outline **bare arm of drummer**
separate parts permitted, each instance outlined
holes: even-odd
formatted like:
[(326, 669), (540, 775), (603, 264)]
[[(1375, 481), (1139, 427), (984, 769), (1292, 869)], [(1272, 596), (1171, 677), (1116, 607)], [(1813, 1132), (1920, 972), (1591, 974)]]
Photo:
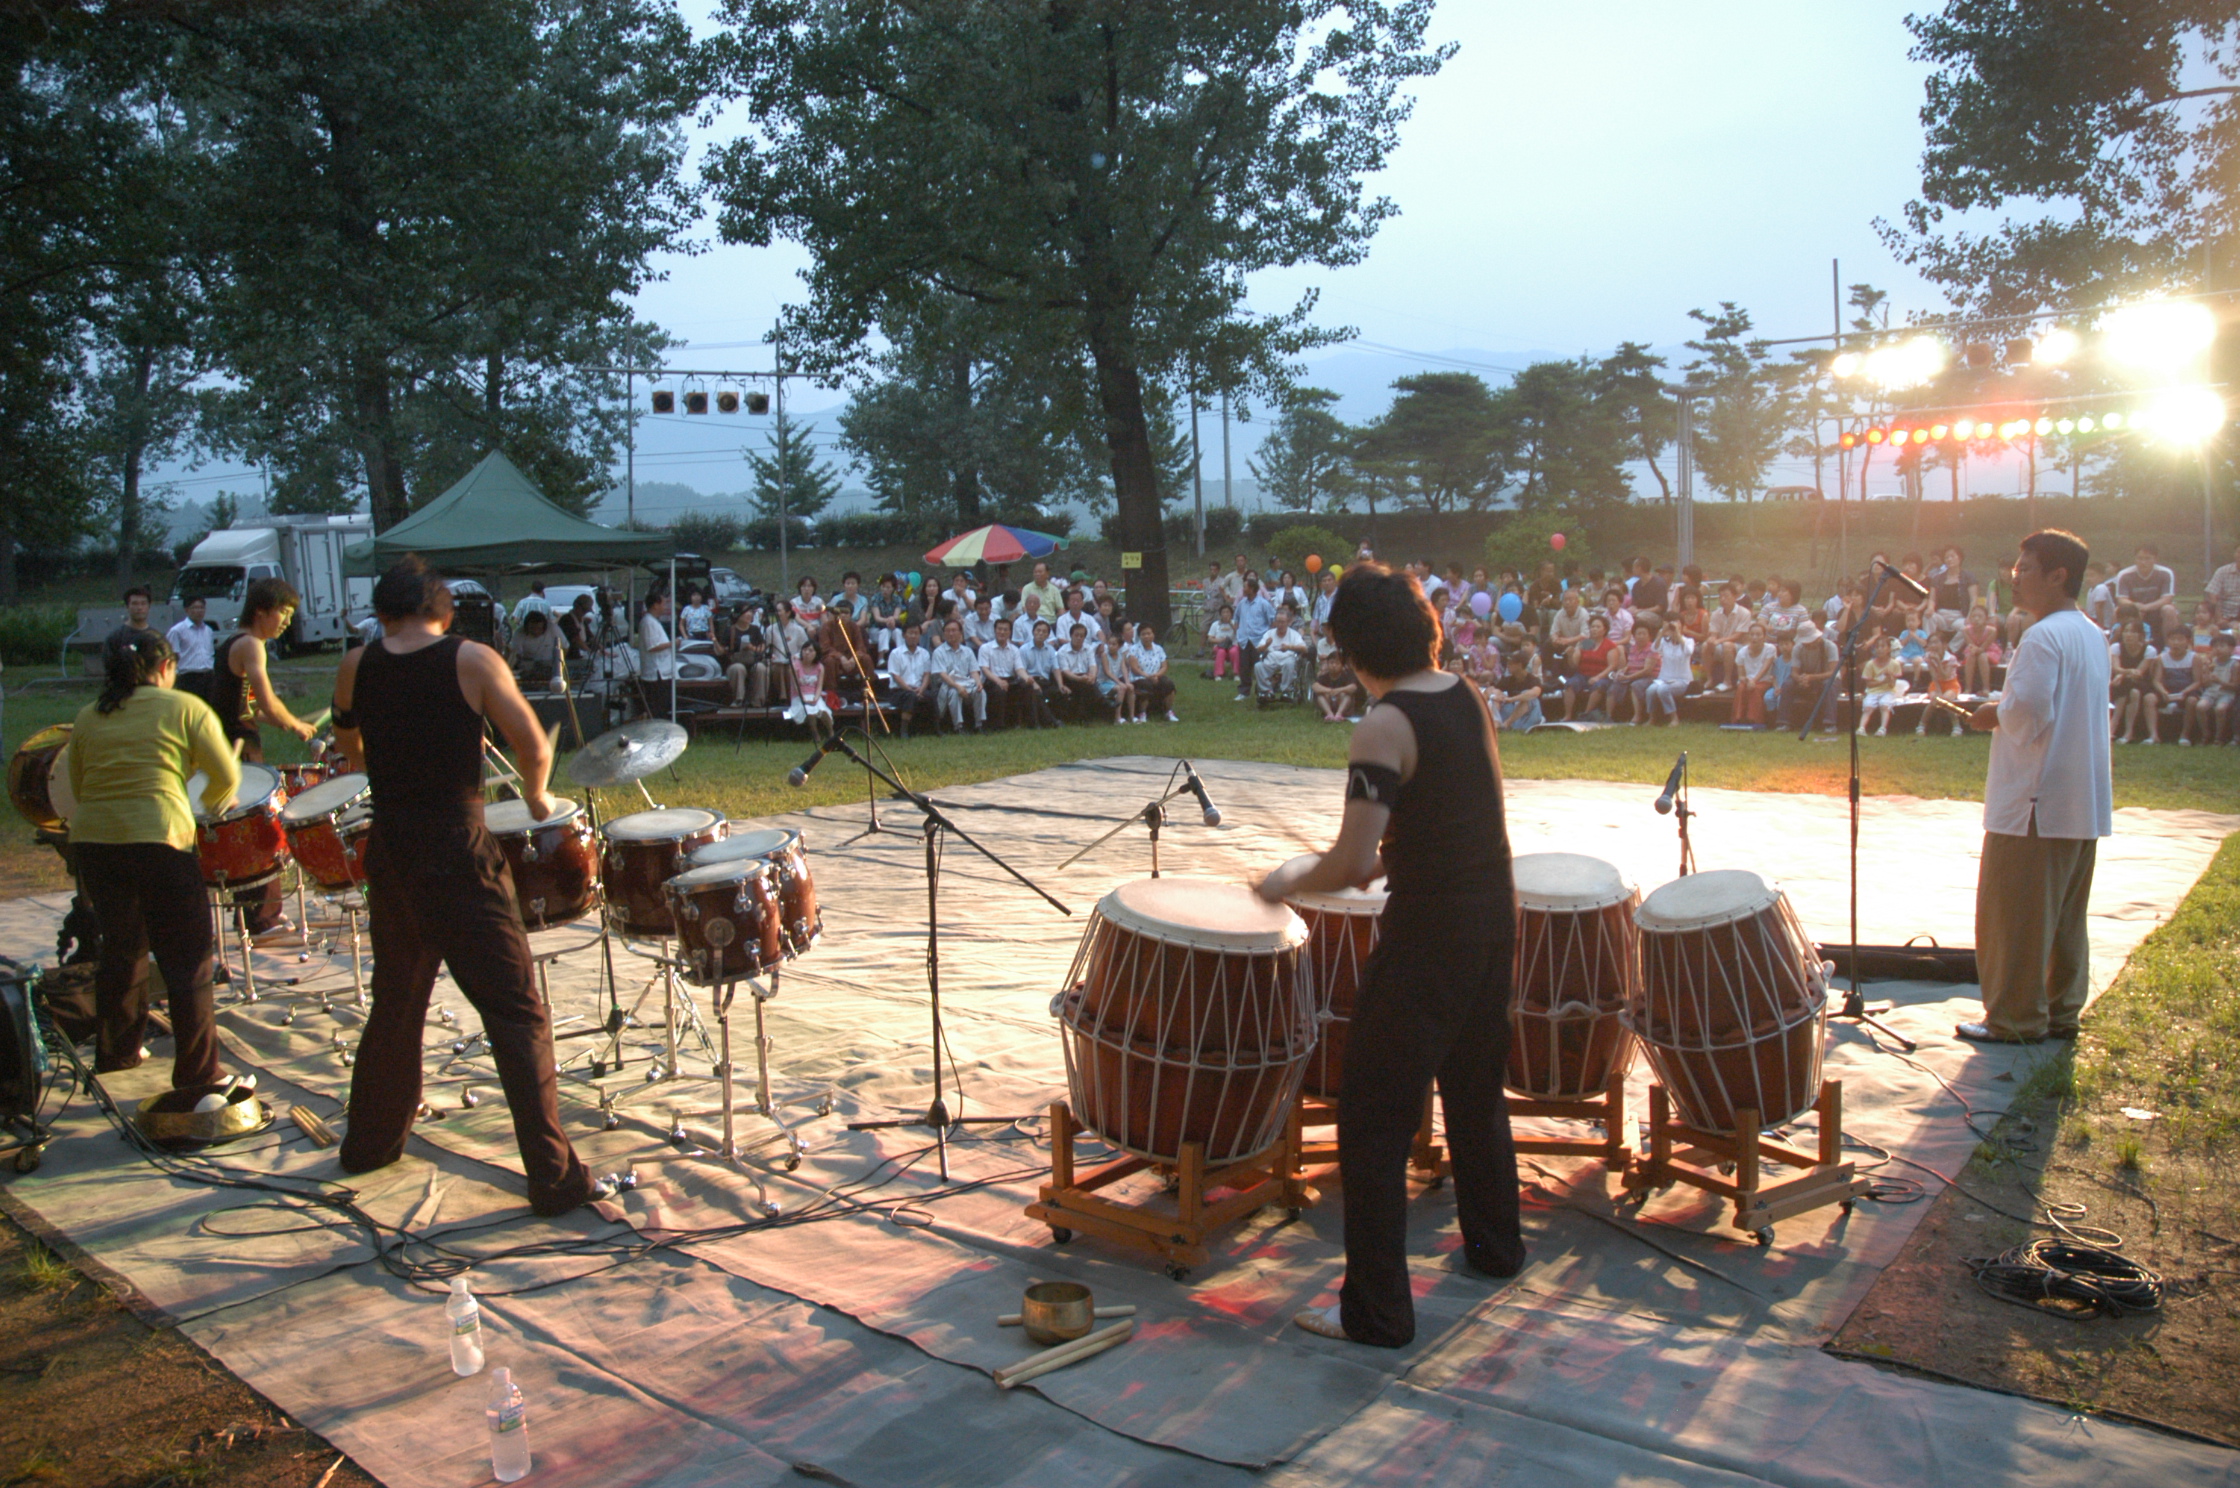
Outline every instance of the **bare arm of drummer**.
[(343, 751), (352, 772), (364, 773), (365, 765), (362, 734), (354, 725), (346, 726), (345, 721), (352, 717), (355, 672), (366, 648), (347, 648), (337, 671), (332, 696), (331, 712), (334, 722), (332, 734), (335, 745)]
[(257, 644), (234, 646), (228, 658), (239, 657), (242, 675), (257, 712), (266, 722), (295, 734), (300, 739), (309, 740), (316, 731), (312, 724), (295, 717), (280, 698), (269, 677), (264, 639), (260, 634)]
[[(496, 726), (514, 753), (515, 766), (522, 779), (522, 796), (534, 819), (543, 820), (555, 810), (546, 787), (553, 758), (551, 741), (541, 728), (501, 655), (491, 648), (469, 640), (460, 647), (457, 666), (460, 688), (468, 703)], [(337, 719), (349, 717), (353, 709), (355, 673), (363, 648), (348, 651), (336, 675), (333, 706)], [(338, 725), (334, 735), (355, 770), (364, 771), (363, 735), (355, 728)]]
[[(1336, 842), (1313, 866), (1297, 876), (1287, 877), (1282, 869), (1270, 874), (1256, 890), (1268, 902), (1280, 902), (1289, 894), (1328, 892), (1367, 884), (1382, 872), (1379, 847), (1392, 813), (1389, 805), (1348, 796)], [(1349, 764), (1381, 766), (1397, 772), (1403, 782), (1412, 777), (1417, 763), (1416, 742), (1411, 724), (1397, 707), (1372, 707), (1352, 734)]]

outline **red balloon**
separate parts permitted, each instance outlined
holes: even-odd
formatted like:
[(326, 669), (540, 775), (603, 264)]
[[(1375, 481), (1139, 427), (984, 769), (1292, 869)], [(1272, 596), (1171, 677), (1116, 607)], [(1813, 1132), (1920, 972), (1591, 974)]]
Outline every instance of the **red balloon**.
[(1552, 549), (1561, 550), (1566, 546), (1567, 539), (1563, 533), (1558, 532), (1551, 535), (1549, 540)]

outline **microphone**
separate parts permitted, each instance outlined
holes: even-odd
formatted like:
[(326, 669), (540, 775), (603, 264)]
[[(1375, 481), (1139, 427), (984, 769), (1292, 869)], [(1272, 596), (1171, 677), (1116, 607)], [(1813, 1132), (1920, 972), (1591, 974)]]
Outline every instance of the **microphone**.
[(1919, 581), (1883, 560), (1879, 560), (1877, 565), (1884, 578), (1892, 582), (1918, 600), (1928, 600), (1929, 590)]
[(1213, 805), (1203, 784), (1188, 761), (1184, 761), (1185, 786), (1198, 802), (1202, 810), (1204, 826), (1217, 827), (1222, 819), (1220, 811)]
[(1687, 754), (1683, 751), (1678, 757), (1661, 794), (1654, 803), (1657, 814), (1670, 814), (1686, 770)]
[(840, 737), (837, 731), (825, 739), (807, 759), (788, 774), (787, 779), (790, 785), (797, 788), (804, 785), (809, 775), (814, 771), (824, 758), (838, 749)]

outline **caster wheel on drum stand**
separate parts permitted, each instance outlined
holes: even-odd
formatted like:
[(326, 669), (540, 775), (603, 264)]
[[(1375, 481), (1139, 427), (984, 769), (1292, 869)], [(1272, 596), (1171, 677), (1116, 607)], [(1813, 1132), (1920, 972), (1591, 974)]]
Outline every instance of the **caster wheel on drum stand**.
[(1839, 1205), (1839, 1212), (1847, 1216), (1853, 1213), (1857, 1202), (1852, 1199), (1845, 1199)]
[(798, 1155), (788, 1156), (783, 1168), (788, 1172), (797, 1171), (801, 1165), (801, 1159)]
[(1753, 1232), (1753, 1237), (1757, 1245), (1761, 1248), (1770, 1248), (1774, 1241), (1774, 1230), (1771, 1226), (1761, 1228)]
[(1190, 1268), (1176, 1264), (1170, 1264), (1164, 1268), (1166, 1276), (1171, 1280), (1178, 1283), (1186, 1282), (1190, 1275)]
[(14, 1171), (20, 1174), (29, 1174), (37, 1171), (43, 1163), (43, 1149), (36, 1147), (27, 1147), (16, 1153), (13, 1164)]
[(1062, 1246), (1070, 1243), (1074, 1237), (1074, 1232), (1069, 1228), (1055, 1226), (1051, 1227), (1051, 1239), (1054, 1244)]

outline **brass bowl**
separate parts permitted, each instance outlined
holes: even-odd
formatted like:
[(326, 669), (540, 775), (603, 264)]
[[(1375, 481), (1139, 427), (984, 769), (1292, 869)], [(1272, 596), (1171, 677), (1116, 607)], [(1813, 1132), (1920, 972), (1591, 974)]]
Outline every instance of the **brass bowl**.
[(1040, 1282), (1025, 1289), (1021, 1315), (1022, 1328), (1032, 1341), (1045, 1346), (1072, 1341), (1089, 1333), (1094, 1327), (1094, 1306), (1091, 1291), (1080, 1284), (1068, 1282)]

